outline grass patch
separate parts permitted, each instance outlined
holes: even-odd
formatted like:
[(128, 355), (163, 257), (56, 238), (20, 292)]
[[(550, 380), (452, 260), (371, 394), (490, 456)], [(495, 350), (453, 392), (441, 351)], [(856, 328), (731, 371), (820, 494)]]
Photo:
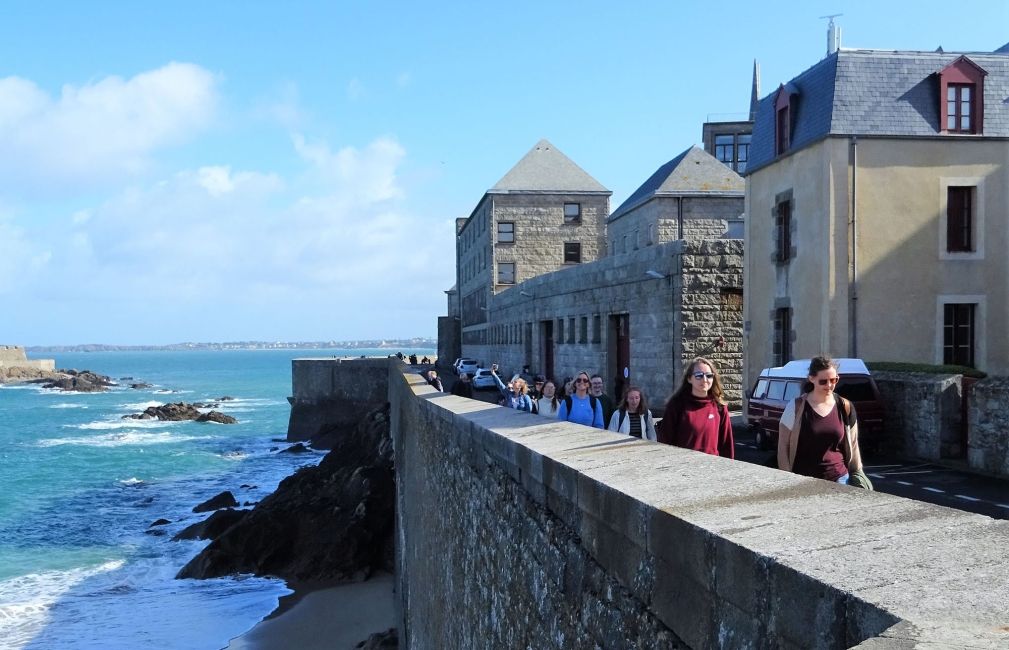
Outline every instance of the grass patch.
[(914, 372), (936, 374), (957, 374), (980, 379), (987, 377), (986, 373), (976, 369), (964, 366), (954, 365), (940, 365), (917, 363), (875, 361), (866, 363), (867, 367), (872, 371)]

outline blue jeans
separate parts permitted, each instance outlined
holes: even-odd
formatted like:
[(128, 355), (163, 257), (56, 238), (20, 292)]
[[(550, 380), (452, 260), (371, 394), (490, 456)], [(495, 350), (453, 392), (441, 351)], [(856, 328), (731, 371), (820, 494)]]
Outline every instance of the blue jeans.
[(840, 484), (846, 485), (848, 484), (850, 475), (847, 473), (842, 476), (836, 479), (836, 482)]

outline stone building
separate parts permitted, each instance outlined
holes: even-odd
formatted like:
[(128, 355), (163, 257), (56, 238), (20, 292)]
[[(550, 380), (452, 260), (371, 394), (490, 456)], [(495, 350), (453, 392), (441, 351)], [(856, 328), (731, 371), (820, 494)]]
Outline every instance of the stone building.
[(760, 101), (746, 175), (746, 319), (748, 326), (745, 373), (751, 380), (764, 367), (824, 352), (869, 360), (961, 364), (998, 374), (1009, 374), (1009, 314), (1004, 297), (1009, 293), (1009, 221), (1009, 144), (1009, 45), (993, 53), (972, 53), (842, 50), (834, 52)]
[(43, 371), (53, 371), (55, 368), (55, 360), (51, 359), (28, 359), (25, 350), (23, 346), (0, 345), (0, 370), (7, 368), (28, 368)]
[(682, 239), (717, 239), (727, 235), (732, 238), (743, 238), (744, 181), (738, 174), (698, 147), (692, 147), (663, 165), (630, 196), (607, 220), (607, 237), (610, 255), (629, 253), (646, 246)]
[(599, 259), (605, 252), (605, 220), (609, 213), (609, 191), (546, 140), (541, 140), (497, 183), (485, 193), (469, 217), (460, 221), (457, 233), (457, 284), (462, 347), (488, 344), (490, 298), (528, 279), (562, 268)]
[[(743, 209), (743, 181), (736, 173), (699, 148), (691, 148), (659, 168), (604, 224), (585, 234), (609, 240), (581, 263), (557, 264), (553, 257), (557, 239), (525, 248), (518, 257), (497, 239), (494, 254), (498, 260), (522, 259), (536, 273), (516, 277), (516, 285), (495, 286), (478, 313), (467, 316), (466, 295), (482, 285), (461, 283), (462, 355), (478, 359), (485, 367), (497, 362), (505, 371), (518, 371), (524, 366), (559, 380), (583, 370), (603, 375), (610, 395), (619, 395), (626, 384), (641, 385), (655, 408), (660, 408), (678, 380), (684, 363), (695, 356), (709, 356), (723, 369), (730, 401), (739, 405), (742, 331), (742, 241), (732, 238)], [(564, 196), (544, 183), (558, 174), (542, 169), (525, 171), (544, 175), (537, 181), (549, 197)], [(489, 213), (483, 217), (489, 193), (459, 233), (474, 226), (474, 217), (494, 224)], [(514, 201), (525, 206), (540, 196), (515, 192)], [(516, 241), (531, 226), (514, 217)], [(460, 270), (474, 254), (460, 243)], [(572, 164), (566, 158), (558, 162), (562, 167)], [(482, 317), (477, 326), (469, 318)], [(536, 254), (548, 259), (535, 262)], [(490, 278), (484, 268), (483, 283)], [(558, 213), (552, 216), (555, 229)]]

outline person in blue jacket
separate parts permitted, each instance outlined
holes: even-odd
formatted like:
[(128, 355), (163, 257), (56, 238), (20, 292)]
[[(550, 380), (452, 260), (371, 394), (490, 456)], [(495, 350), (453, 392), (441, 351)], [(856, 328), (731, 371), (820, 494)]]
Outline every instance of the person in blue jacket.
[(561, 403), (557, 415), (557, 420), (565, 420), (597, 428), (604, 429), (603, 410), (601, 401), (589, 393), (590, 377), (587, 372), (582, 371), (574, 378), (574, 393), (565, 397)]
[(497, 369), (496, 364), (492, 367), (492, 374), (504, 399), (504, 406), (532, 413), (536, 412), (534, 403), (528, 394), (528, 386), (525, 380), (517, 376), (512, 379), (507, 386), (502, 381), (497, 374)]

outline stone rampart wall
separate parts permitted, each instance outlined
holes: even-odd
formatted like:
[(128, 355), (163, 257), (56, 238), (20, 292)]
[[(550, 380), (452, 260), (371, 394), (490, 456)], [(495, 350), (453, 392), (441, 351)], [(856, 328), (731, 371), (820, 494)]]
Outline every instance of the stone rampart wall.
[(981, 380), (974, 384), (971, 390), (968, 419), (970, 427), (967, 454), (968, 464), (975, 469), (1009, 478), (1009, 426), (1007, 426), (1007, 413), (1009, 413), (1009, 378), (1001, 377)]
[(20, 346), (11, 346), (5, 345), (0, 347), (0, 367), (9, 367), (30, 368), (45, 371), (51, 371), (55, 370), (55, 360), (51, 359), (27, 359), (26, 353), (24, 348)]
[(402, 610), (401, 644), (407, 648), (717, 648), (862, 648), (947, 647), (1005, 647), (1009, 642), (1009, 566), (1002, 553), (1009, 535), (1009, 522), (853, 488), (578, 426), (435, 392), (421, 378), (390, 365), (389, 390), (397, 476), (397, 577)]
[(937, 460), (948, 457), (962, 456), (963, 450), (958, 449), (961, 417), (961, 376), (897, 372), (874, 372), (873, 375), (885, 404), (885, 430), (880, 444), (882, 450), (906, 458)]
[(345, 359), (330, 357), (292, 359), (292, 396), (288, 399), (292, 406), (289, 422), (287, 438), (292, 441), (312, 439), (329, 429), (355, 425), (362, 414), (386, 402), (388, 398), (388, 374), (390, 365), (403, 368), (403, 364), (397, 359)]

